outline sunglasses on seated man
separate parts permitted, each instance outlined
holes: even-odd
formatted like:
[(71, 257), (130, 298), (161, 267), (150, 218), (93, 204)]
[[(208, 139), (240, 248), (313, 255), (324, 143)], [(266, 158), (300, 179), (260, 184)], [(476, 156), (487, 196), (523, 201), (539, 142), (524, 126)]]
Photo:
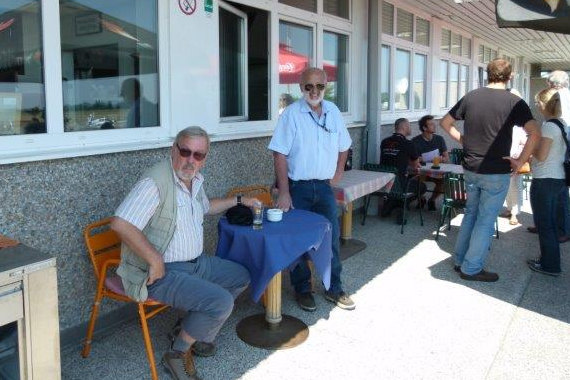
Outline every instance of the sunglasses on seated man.
[(325, 84), (319, 83), (315, 84), (307, 83), (309, 84), (305, 84), (304, 87), (305, 91), (309, 92), (311, 91), (316, 87), (318, 91), (322, 91), (326, 88)]
[(181, 148), (176, 142), (176, 146), (181, 156), (186, 158), (192, 156), (197, 161), (203, 161), (206, 157), (207, 154), (202, 152), (194, 151), (183, 148)]

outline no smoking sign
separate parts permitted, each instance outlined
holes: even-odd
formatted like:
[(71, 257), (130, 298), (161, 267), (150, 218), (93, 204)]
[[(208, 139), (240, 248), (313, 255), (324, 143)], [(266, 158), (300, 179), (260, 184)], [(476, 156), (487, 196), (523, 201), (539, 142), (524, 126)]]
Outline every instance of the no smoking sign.
[(183, 13), (187, 15), (191, 15), (195, 12), (197, 7), (197, 3), (196, 0), (178, 0), (178, 4), (180, 9)]

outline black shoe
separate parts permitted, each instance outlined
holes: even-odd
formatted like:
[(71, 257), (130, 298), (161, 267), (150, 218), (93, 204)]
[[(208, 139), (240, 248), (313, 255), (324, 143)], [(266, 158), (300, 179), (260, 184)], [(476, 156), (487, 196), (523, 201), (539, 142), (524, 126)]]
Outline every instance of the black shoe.
[(346, 310), (355, 310), (355, 304), (349, 296), (345, 292), (341, 292), (336, 294), (328, 291), (324, 292), (324, 298), (339, 307)]
[(538, 230), (536, 226), (530, 226), (532, 227), (527, 227), (527, 231), (531, 233), (538, 233)]
[(529, 259), (526, 261), (527, 265), (541, 264), (540, 263), (540, 258), (536, 258), (538, 259)]
[(528, 262), (528, 267), (532, 270), (539, 273), (555, 277), (557, 277), (559, 276), (561, 272), (551, 272), (543, 269), (542, 265), (540, 263), (536, 262), (530, 262), (529, 264)]
[(491, 282), (496, 282), (499, 278), (498, 274), (491, 272), (486, 272), (485, 270), (481, 270), (480, 272), (473, 275), (469, 275), (465, 274), (462, 272), (460, 272), (460, 277), (465, 280), (470, 281)]
[(435, 201), (433, 200), (429, 200), (427, 204), (428, 204), (428, 211), (434, 211), (436, 210)]
[(458, 273), (461, 273), (461, 266), (457, 265), (454, 265), (454, 271)]
[[(191, 351), (197, 356), (204, 357), (209, 357), (214, 355), (216, 351), (216, 348), (214, 344), (205, 342), (196, 341), (191, 347)], [(179, 334), (181, 329), (181, 323), (182, 319), (178, 319), (173, 328), (169, 331), (168, 335), (168, 339), (173, 343), (176, 338)]]
[(312, 312), (316, 310), (316, 304), (313, 296), (311, 292), (308, 292), (304, 293), (296, 293), (296, 299), (297, 303), (301, 309)]

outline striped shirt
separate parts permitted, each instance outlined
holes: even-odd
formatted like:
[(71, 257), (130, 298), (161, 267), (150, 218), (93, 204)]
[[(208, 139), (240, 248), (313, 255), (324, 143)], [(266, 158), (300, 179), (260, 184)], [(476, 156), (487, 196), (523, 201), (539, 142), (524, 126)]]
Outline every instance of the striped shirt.
[[(209, 202), (206, 196), (203, 185), (204, 178), (199, 172), (192, 181), (192, 192), (174, 175), (175, 181), (177, 202), (178, 206), (176, 216), (176, 226), (173, 237), (166, 250), (163, 257), (165, 263), (171, 262), (188, 261), (199, 257), (203, 250), (203, 216), (209, 209)], [(153, 180), (149, 178), (144, 178), (135, 184), (133, 188), (115, 212), (115, 216), (122, 218), (142, 231), (152, 217), (160, 202), (158, 188)], [(199, 192), (203, 193), (198, 196)]]

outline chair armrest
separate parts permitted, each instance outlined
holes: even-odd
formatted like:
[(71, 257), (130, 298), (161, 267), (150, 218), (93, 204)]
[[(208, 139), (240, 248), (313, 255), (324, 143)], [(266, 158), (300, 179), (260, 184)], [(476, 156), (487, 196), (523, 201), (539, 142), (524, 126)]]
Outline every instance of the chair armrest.
[(105, 261), (101, 269), (101, 279), (103, 279), (103, 281), (106, 277), (107, 269), (110, 267), (118, 267), (120, 263), (120, 260), (118, 259), (110, 259)]

